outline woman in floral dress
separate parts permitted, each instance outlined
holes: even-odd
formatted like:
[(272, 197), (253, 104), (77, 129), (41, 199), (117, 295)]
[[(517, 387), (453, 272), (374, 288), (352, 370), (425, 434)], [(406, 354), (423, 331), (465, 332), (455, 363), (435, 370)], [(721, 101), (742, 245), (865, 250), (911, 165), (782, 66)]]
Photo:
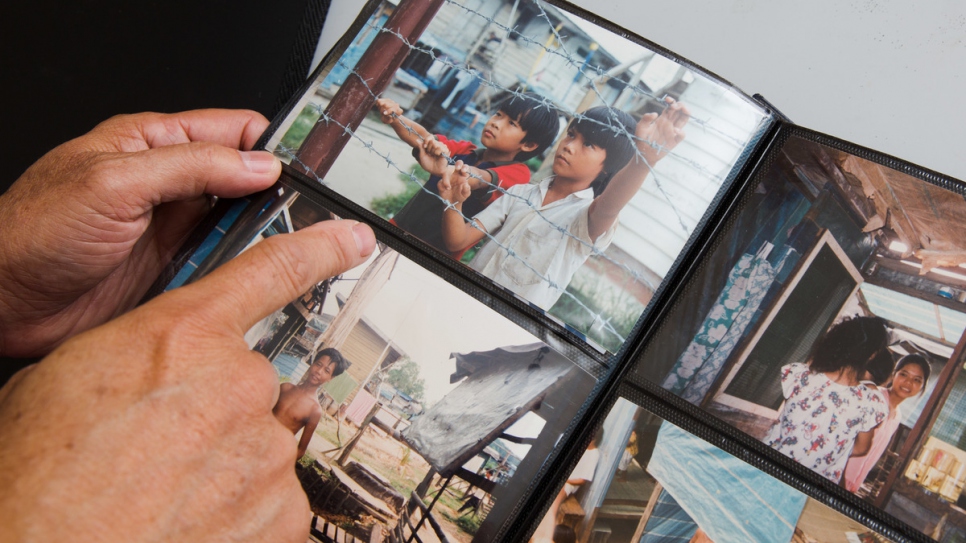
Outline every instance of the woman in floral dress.
[(872, 430), (886, 420), (889, 413), (888, 403), (877, 390), (860, 382), (870, 364), (878, 357), (887, 356), (888, 334), (884, 321), (875, 317), (855, 317), (836, 324), (818, 342), (808, 363), (791, 363), (782, 368), (781, 382), (785, 400), (778, 420), (764, 440), (768, 445), (835, 483), (840, 482), (850, 454), (861, 455), (867, 453), (872, 440)]

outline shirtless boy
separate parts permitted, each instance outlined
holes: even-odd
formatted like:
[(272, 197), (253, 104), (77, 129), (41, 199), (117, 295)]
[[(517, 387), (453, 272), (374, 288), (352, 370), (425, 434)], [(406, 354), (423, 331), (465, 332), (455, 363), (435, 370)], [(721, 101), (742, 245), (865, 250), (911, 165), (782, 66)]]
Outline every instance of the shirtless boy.
[(302, 430), (302, 434), (298, 444), (298, 459), (304, 455), (322, 415), (322, 410), (318, 400), (318, 388), (344, 372), (350, 364), (336, 348), (325, 348), (317, 353), (312, 364), (299, 384), (281, 383), (278, 401), (273, 409), (273, 414), (281, 423), (295, 434)]

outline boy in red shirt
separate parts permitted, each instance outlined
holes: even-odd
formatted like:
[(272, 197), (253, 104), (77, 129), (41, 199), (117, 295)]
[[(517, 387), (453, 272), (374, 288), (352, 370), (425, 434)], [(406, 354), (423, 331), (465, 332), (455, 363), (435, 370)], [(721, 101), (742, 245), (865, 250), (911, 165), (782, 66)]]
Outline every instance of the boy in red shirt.
[(687, 106), (666, 97), (662, 114), (648, 113), (637, 123), (628, 113), (605, 106), (591, 108), (571, 122), (554, 155), (552, 175), (538, 184), (513, 187), (504, 198), (480, 213), (468, 213), (464, 204), (470, 194), (465, 167), (460, 163), (445, 172), (438, 189), (443, 198), (455, 204), (444, 213), (442, 229), (446, 246), (452, 249), (472, 245), (487, 236), (493, 238), (469, 261), (469, 266), (542, 309), (549, 310), (564, 291), (576, 271), (590, 255), (604, 251), (610, 243), (616, 230), (619, 213), (640, 188), (652, 167), (685, 138), (684, 128), (691, 116)]
[(392, 218), (391, 222), (433, 246), (457, 258), (463, 250), (447, 251), (441, 232), (442, 215), (446, 205), (439, 199), (437, 185), (444, 170), (456, 159), (468, 166), (471, 193), (463, 207), (470, 216), (480, 211), (502, 195), (504, 189), (530, 182), (530, 170), (523, 162), (543, 152), (554, 140), (559, 128), (557, 111), (534, 92), (512, 95), (484, 125), (480, 138), (482, 149), (470, 142), (451, 140), (441, 135), (434, 136), (419, 124), (403, 116), (400, 106), (392, 100), (383, 98), (375, 102), (383, 122), (390, 125), (401, 139), (412, 146), (421, 166), (432, 175), (421, 190)]

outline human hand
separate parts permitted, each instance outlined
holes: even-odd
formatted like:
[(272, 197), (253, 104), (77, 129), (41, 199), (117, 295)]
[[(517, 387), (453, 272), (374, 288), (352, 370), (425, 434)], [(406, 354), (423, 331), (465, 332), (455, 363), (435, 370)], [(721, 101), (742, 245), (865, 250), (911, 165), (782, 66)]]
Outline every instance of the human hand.
[(446, 169), (450, 167), (449, 150), (444, 143), (433, 137), (426, 137), (418, 148), (418, 161), (421, 167), (431, 174), (441, 176)]
[(461, 160), (457, 160), (455, 164), (445, 169), (437, 186), (441, 198), (455, 205), (460, 205), (468, 199), (471, 193), (471, 188), (469, 183), (470, 175), (469, 167), (464, 164)]
[(0, 248), (0, 356), (29, 356), (45, 354), (70, 336), (100, 324), (134, 307), (211, 204), (205, 195), (236, 198), (268, 187), (280, 176), (281, 163), (268, 152), (239, 152), (250, 149), (269, 122), (258, 113), (249, 111), (202, 110), (169, 115), (150, 113), (115, 117), (97, 126), (89, 133), (55, 148), (30, 167), (0, 200), (0, 224), (4, 224)]
[(242, 336), (253, 324), (327, 277), (362, 263), (373, 252), (375, 240), (369, 227), (352, 221), (326, 221), (294, 233), (275, 236), (261, 242), (196, 283), (170, 291), (104, 325), (73, 337), (40, 362), (15, 375), (0, 394), (0, 541), (97, 541), (106, 543), (148, 541), (307, 541), (310, 515), (307, 500), (294, 474), (296, 443), (292, 435), (271, 413), (279, 392), (278, 377), (262, 355), (249, 350)]
[(399, 117), (403, 116), (403, 111), (399, 105), (394, 100), (386, 98), (378, 98), (375, 103), (375, 107), (380, 114), (381, 120), (384, 124), (391, 124)]
[(646, 161), (648, 167), (652, 167), (665, 156), (685, 138), (684, 127), (690, 118), (690, 112), (685, 105), (667, 96), (665, 102), (667, 106), (661, 114), (651, 113), (644, 115), (637, 124), (635, 132), (637, 148)]

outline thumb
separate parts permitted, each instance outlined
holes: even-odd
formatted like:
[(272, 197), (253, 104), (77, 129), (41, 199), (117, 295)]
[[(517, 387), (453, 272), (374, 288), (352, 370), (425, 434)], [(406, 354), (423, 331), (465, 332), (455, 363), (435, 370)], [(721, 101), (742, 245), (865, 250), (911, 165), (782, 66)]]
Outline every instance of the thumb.
[(347, 220), (331, 220), (318, 223), (294, 233), (273, 236), (259, 243), (199, 281), (175, 291), (205, 310), (207, 322), (224, 324), (233, 332), (243, 334), (257, 322), (296, 298), (321, 281), (361, 264), (371, 255), (375, 248), (375, 238), (371, 229), (365, 224)]

